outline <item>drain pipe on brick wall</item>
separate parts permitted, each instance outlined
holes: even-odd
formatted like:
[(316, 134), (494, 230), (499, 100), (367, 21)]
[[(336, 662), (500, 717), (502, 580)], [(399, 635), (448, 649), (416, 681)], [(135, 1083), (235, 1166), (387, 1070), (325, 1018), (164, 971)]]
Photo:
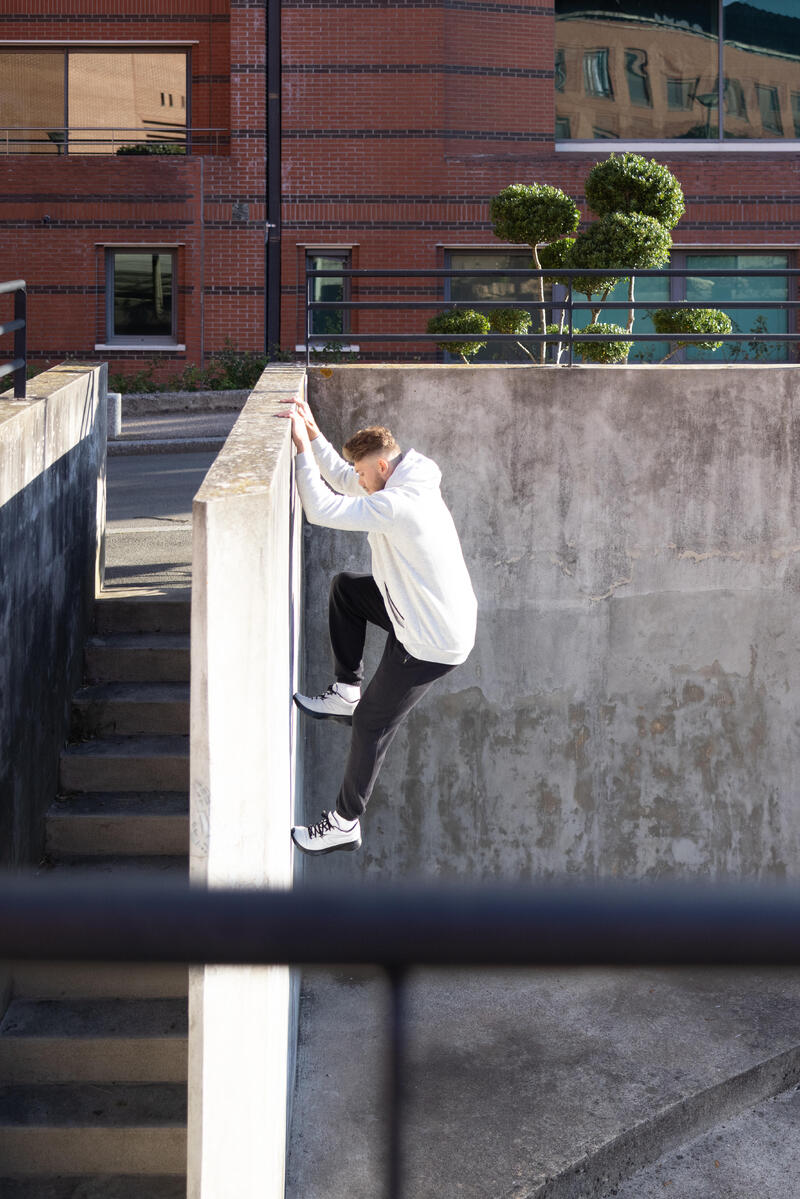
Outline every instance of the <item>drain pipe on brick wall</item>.
[(265, 232), (265, 352), (269, 356), (271, 346), (279, 347), (280, 341), (281, 285), (281, 0), (268, 0), (266, 37), (267, 42), (267, 217)]

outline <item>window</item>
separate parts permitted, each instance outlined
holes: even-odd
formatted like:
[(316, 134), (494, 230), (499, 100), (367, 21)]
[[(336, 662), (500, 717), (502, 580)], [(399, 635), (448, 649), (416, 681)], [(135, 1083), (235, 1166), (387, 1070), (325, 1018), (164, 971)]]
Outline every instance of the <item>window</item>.
[[(349, 309), (330, 309), (328, 310), (311, 310), (309, 314), (309, 325), (308, 336), (317, 339), (346, 335), (350, 330)], [(347, 301), (350, 295), (349, 282), (343, 275), (309, 279), (309, 300), (313, 302), (334, 302)], [(310, 251), (306, 255), (306, 263), (309, 270), (329, 271), (347, 269), (350, 263), (350, 255), (348, 251), (334, 252)]]
[(667, 78), (666, 82), (667, 92), (667, 105), (670, 109), (686, 111), (691, 109), (694, 102), (699, 80), (696, 76), (695, 78)]
[(585, 94), (589, 96), (608, 98), (613, 98), (613, 91), (608, 66), (608, 49), (594, 49), (583, 54), (583, 70)]
[[(507, 301), (509, 307), (527, 308), (531, 312), (532, 320), (530, 332), (540, 332), (539, 308), (530, 308), (530, 302), (538, 300), (538, 280), (532, 278), (504, 276), (502, 271), (512, 269), (533, 269), (531, 250), (496, 251), (492, 249), (453, 250), (446, 251), (446, 267), (459, 270), (482, 269), (497, 270), (497, 276), (464, 276), (445, 279), (445, 303), (464, 302), (479, 311), (492, 311), (482, 307), (482, 301)], [(469, 361), (479, 363), (502, 362), (530, 362), (528, 355), (513, 342), (486, 343), (488, 345)], [(528, 349), (535, 355), (538, 350), (538, 343), (528, 343)], [(545, 285), (545, 301), (551, 302), (551, 288)], [(451, 360), (449, 355), (445, 354), (446, 360)]]
[[(563, 67), (558, 73), (559, 118), (569, 122), (569, 135), (557, 134), (558, 140), (592, 140), (600, 135), (593, 130), (617, 129), (615, 136), (626, 141), (673, 140), (783, 139), (797, 136), (792, 93), (797, 93), (800, 62), (800, 0), (665, 0), (657, 4), (637, 0), (556, 0), (556, 59)], [(583, 63), (583, 79), (576, 79), (571, 63)], [(627, 87), (623, 90), (619, 83), (624, 74)], [(616, 120), (607, 119), (612, 105)]]
[(625, 49), (625, 69), (630, 100), (632, 104), (647, 107), (652, 107), (650, 87), (647, 71), (647, 54), (645, 50), (631, 49)]
[[(731, 309), (728, 313), (733, 323), (733, 332), (788, 333), (787, 309), (759, 308), (759, 301), (789, 300), (789, 280), (781, 277), (731, 277), (715, 278), (703, 277), (703, 270), (716, 269), (766, 270), (787, 268), (791, 265), (787, 254), (749, 252), (727, 253), (700, 253), (685, 251), (673, 255), (674, 264), (697, 270), (697, 274), (685, 279), (685, 295), (678, 294), (675, 298), (685, 298), (699, 305), (717, 307), (725, 311), (725, 300), (752, 301), (752, 307)], [(788, 342), (748, 342), (724, 343), (720, 349), (712, 352), (687, 347), (684, 353), (688, 362), (779, 362), (788, 360)]]
[(774, 136), (782, 136), (782, 127), (778, 89), (775, 87), (756, 84), (756, 92), (762, 125), (765, 131)]
[(186, 98), (189, 65), (187, 52), (174, 50), (65, 50), (20, 51), (0, 49), (0, 130), (18, 153), (115, 153), (124, 145), (173, 142), (182, 147), (186, 144), (187, 126)]
[(106, 265), (106, 340), (108, 344), (131, 345), (172, 345), (177, 341), (174, 303), (175, 251), (160, 249), (129, 249), (107, 250)]
[(566, 63), (563, 49), (557, 49), (555, 56), (555, 88), (558, 93), (564, 91), (566, 80)]

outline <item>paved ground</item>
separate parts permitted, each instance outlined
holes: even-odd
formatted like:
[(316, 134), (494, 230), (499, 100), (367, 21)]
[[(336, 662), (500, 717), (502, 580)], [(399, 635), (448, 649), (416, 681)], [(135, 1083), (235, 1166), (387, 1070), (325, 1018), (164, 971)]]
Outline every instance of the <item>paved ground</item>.
[[(122, 439), (109, 443), (110, 454), (107, 465), (107, 513), (105, 590), (119, 593), (131, 587), (154, 594), (191, 587), (191, 503), (236, 417), (235, 413), (199, 414), (124, 419)], [(123, 441), (128, 454), (113, 454), (113, 447)], [(210, 442), (201, 452), (195, 449), (205, 438)]]
[[(410, 985), (405, 1195), (421, 1199), (602, 1199), (640, 1167), (699, 1133), (800, 1082), (800, 972), (623, 970), (419, 973)], [(382, 980), (352, 972), (334, 973), (306, 972), (301, 999), (301, 1029), (287, 1199), (371, 1199), (384, 1193), (386, 990)], [(670, 1191), (678, 1196), (787, 1199), (798, 1190), (770, 1190), (775, 1134), (796, 1139), (797, 1102), (783, 1102), (781, 1124), (756, 1116), (747, 1165), (750, 1189), (724, 1190), (712, 1187)], [(650, 1188), (619, 1190), (624, 1199), (646, 1199), (666, 1193), (658, 1174)], [(729, 1156), (727, 1175), (735, 1180), (737, 1163)]]

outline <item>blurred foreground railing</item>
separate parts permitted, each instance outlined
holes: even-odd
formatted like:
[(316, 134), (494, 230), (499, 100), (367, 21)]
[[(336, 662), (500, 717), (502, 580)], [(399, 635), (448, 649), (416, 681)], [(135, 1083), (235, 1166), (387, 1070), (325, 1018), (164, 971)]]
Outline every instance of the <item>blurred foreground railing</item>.
[(390, 1139), (387, 1196), (397, 1199), (403, 1194), (402, 1129), (404, 1118), (405, 977), (411, 967), (719, 965), (800, 966), (800, 887), (789, 884), (610, 883), (591, 885), (444, 887), (427, 886), (304, 888), (297, 890), (219, 890), (153, 881), (61, 880), (0, 876), (0, 959), (249, 964), (337, 965), (376, 964), (388, 972), (392, 995), (390, 1035), (388, 1040)]

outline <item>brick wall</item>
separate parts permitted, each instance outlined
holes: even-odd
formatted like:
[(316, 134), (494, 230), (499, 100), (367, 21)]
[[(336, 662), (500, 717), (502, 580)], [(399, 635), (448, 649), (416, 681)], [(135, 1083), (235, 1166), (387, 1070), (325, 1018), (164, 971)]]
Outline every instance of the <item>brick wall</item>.
[[(4, 276), (25, 278), (29, 285), (29, 353), (32, 360), (55, 362), (68, 355), (109, 358), (110, 370), (129, 373), (152, 366), (159, 377), (179, 373), (187, 363), (199, 363), (230, 339), (240, 349), (262, 350), (264, 342), (265, 100), (265, 6), (263, 0), (105, 0), (29, 0), (25, 5), (9, 0), (0, 13), (0, 39), (89, 40), (112, 45), (118, 41), (191, 43), (191, 115), (193, 128), (222, 130), (218, 138), (185, 158), (24, 155), (0, 155), (0, 238), (13, 249), (4, 252)], [(112, 357), (93, 348), (105, 341), (105, 282), (102, 247), (97, 243), (177, 244), (178, 339), (186, 351), (117, 350)]]
[[(303, 284), (297, 244), (356, 243), (354, 267), (430, 267), (443, 264), (443, 245), (495, 245), (487, 213), (490, 197), (511, 182), (543, 182), (561, 186), (583, 205), (583, 182), (593, 162), (602, 156), (602, 142), (592, 154), (556, 152), (554, 142), (554, 12), (548, 4), (470, 0), (400, 0), (388, 6), (376, 0), (286, 0), (283, 10), (284, 73), (283, 86), (283, 329), (287, 344), (302, 327)], [(679, 178), (687, 196), (687, 213), (675, 233), (677, 243), (756, 245), (796, 244), (800, 210), (800, 165), (795, 154), (659, 154)], [(408, 318), (383, 317), (380, 328), (406, 328), (412, 318), (420, 328), (427, 313)], [(354, 316), (353, 330), (366, 325)]]

